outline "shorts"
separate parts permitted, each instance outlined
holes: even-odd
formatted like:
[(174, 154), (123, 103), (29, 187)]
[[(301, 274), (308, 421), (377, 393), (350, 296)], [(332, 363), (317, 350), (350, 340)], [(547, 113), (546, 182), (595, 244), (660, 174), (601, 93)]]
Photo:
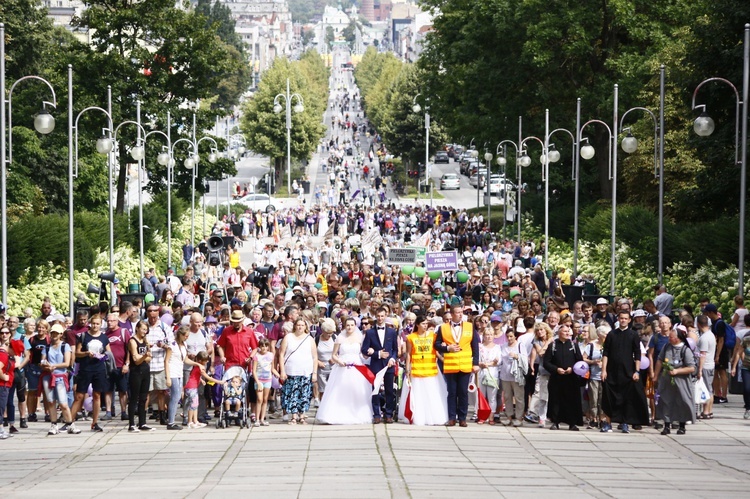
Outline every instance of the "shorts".
[(87, 371), (81, 370), (76, 376), (76, 393), (87, 393), (89, 384), (91, 384), (93, 392), (102, 393), (106, 393), (109, 388), (109, 380), (107, 377), (106, 372), (103, 368), (103, 364), (101, 364), (102, 369), (98, 369), (95, 371)]
[(67, 406), (68, 402), (67, 389), (64, 381), (58, 379), (54, 387), (50, 387), (50, 377), (45, 377), (42, 382), (44, 391), (47, 401), (55, 401), (62, 406)]
[(14, 382), (13, 384), (19, 403), (22, 403), (26, 401), (27, 383), (24, 371), (23, 370), (15, 369), (14, 374)]
[(149, 391), (167, 391), (166, 374), (164, 369), (160, 371), (152, 372), (150, 374), (150, 384)]
[(705, 369), (705, 367), (702, 371), (702, 378), (708, 390), (710, 395), (713, 395), (713, 385), (712, 387), (714, 376), (714, 369)]
[(42, 370), (40, 366), (32, 364), (29, 364), (26, 373), (27, 385), (27, 389), (32, 392), (37, 392), (39, 385)]
[(255, 382), (256, 391), (260, 391), (266, 389), (270, 389), (271, 387), (271, 380), (265, 381), (261, 381), (259, 380)]
[(721, 351), (719, 355), (718, 360), (715, 364), (715, 370), (724, 370), (724, 371), (729, 369), (729, 350), (725, 345)]
[(239, 398), (235, 397), (231, 397), (226, 399), (226, 402), (230, 404), (230, 406), (237, 404), (240, 404), (241, 400)]
[(108, 392), (128, 393), (129, 384), (129, 373), (122, 374), (122, 368), (118, 368), (111, 372), (109, 378), (109, 387)]
[(191, 410), (197, 410), (199, 405), (198, 388), (186, 388), (185, 391), (185, 400), (184, 405)]

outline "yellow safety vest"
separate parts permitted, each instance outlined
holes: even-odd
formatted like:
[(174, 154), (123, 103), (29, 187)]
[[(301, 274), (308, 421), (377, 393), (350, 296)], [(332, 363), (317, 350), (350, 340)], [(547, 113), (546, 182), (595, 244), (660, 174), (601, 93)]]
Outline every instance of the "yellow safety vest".
[[(443, 372), (447, 374), (460, 372), (467, 373), (472, 372), (472, 352), (471, 345), (473, 337), (473, 325), (469, 322), (462, 322), (462, 333), (458, 344), (462, 350), (458, 352), (446, 352), (444, 355), (444, 365)], [(441, 325), (442, 340), (446, 345), (457, 344), (453, 337), (452, 328), (450, 323), (445, 323)]]
[(411, 347), (411, 374), (415, 377), (432, 377), (438, 375), (437, 366), (437, 359), (436, 352), (434, 348), (434, 333), (429, 333), (426, 337), (421, 337), (416, 333), (407, 335), (407, 339), (410, 343)]

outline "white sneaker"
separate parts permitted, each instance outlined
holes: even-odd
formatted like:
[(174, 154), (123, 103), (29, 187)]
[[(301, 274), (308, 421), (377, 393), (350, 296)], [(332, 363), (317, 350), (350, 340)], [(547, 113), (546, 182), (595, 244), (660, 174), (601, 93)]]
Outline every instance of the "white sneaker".
[(8, 439), (8, 438), (12, 436), (9, 433), (5, 432), (0, 432), (0, 440)]
[(203, 428), (207, 426), (207, 424), (205, 423), (198, 422), (197, 424), (196, 422), (195, 428)]
[(68, 428), (67, 430), (68, 434), (80, 434), (81, 432), (81, 430), (77, 428), (76, 429), (75, 423), (71, 423)]
[(140, 430), (137, 426), (133, 425), (132, 425), (128, 428), (128, 432), (135, 433), (141, 432), (140, 431)]
[(286, 422), (289, 421), (289, 416), (288, 414), (284, 414), (282, 418), (282, 420)]
[(748, 419), (750, 419), (750, 409), (745, 411), (743, 418), (747, 420)]
[(48, 431), (48, 435), (55, 435), (59, 434), (59, 430), (56, 423), (53, 423)]
[(260, 421), (256, 421), (253, 425), (255, 427), (259, 427), (261, 426), (261, 422)]

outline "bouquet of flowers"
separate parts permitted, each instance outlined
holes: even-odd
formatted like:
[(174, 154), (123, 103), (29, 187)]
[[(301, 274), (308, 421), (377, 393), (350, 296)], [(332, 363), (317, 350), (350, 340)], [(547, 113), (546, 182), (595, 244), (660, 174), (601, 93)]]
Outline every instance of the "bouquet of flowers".
[[(671, 371), (675, 369), (674, 365), (671, 364), (669, 359), (665, 358), (662, 364), (662, 369), (667, 372), (671, 374)], [(671, 384), (674, 385), (676, 384), (674, 376), (671, 376)]]

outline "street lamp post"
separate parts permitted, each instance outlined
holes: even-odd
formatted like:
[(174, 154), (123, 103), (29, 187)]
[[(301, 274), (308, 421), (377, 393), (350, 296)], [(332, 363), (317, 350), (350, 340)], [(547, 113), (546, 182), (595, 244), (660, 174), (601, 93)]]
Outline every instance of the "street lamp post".
[[(539, 142), (542, 147), (542, 153), (540, 157), (540, 162), (542, 166), (542, 181), (545, 185), (545, 245), (544, 266), (547, 267), (548, 249), (549, 208), (548, 199), (548, 139), (547, 135), (548, 127), (548, 113), (547, 111), (545, 133), (545, 141), (534, 136), (530, 136), (525, 138), (520, 142), (519, 147), (521, 151), (521, 156), (519, 162), (522, 167), (526, 167), (530, 166), (532, 161), (524, 148), (527, 141), (532, 140)], [(520, 236), (519, 241), (520, 244)]]
[(136, 101), (137, 115), (137, 121), (127, 120), (116, 126), (113, 135), (113, 141), (117, 144), (117, 135), (121, 127), (125, 125), (133, 125), (136, 127), (138, 134), (135, 145), (131, 146), (130, 153), (132, 159), (136, 161), (138, 165), (138, 173), (139, 223), (139, 254), (140, 277), (142, 278), (144, 274), (144, 256), (143, 233), (143, 217), (141, 197), (142, 186), (141, 185), (141, 162), (145, 156), (145, 130), (140, 123), (140, 101)]
[(692, 100), (692, 109), (702, 108), (702, 114), (694, 121), (694, 131), (701, 136), (709, 136), (714, 130), (715, 126), (714, 122), (706, 113), (706, 105), (696, 105), (696, 97), (699, 90), (704, 84), (715, 81), (727, 84), (733, 89), (736, 97), (735, 153), (735, 164), (740, 165), (740, 194), (739, 223), (738, 294), (744, 297), (744, 257), (745, 233), (746, 182), (748, 108), (748, 88), (750, 84), (750, 24), (745, 24), (744, 39), (742, 97), (736, 87), (726, 79), (715, 77), (704, 80), (695, 89)]
[[(7, 293), (8, 289), (7, 274), (7, 207), (6, 186), (7, 170), (12, 163), (12, 95), (17, 84), (29, 80), (37, 80), (47, 85), (52, 95), (52, 102), (42, 101), (43, 109), (34, 117), (34, 126), (38, 133), (45, 135), (51, 133), (55, 126), (55, 120), (46, 110), (47, 105), (56, 108), (56, 95), (50, 82), (39, 76), (31, 75), (22, 77), (15, 81), (10, 88), (6, 100), (5, 63), (5, 29), (4, 24), (0, 22), (0, 172), (0, 183), (1, 199), (0, 203), (2, 212), (0, 224), (2, 243), (0, 259), (2, 259), (2, 302), (7, 305)], [(7, 152), (6, 149), (6, 132), (7, 134)]]
[[(429, 141), (430, 125), (429, 102), (429, 98), (426, 99), (425, 112), (425, 185), (430, 185), (429, 189), (430, 191), (430, 206), (433, 207), (433, 193), (431, 185), (431, 170), (429, 162)], [(416, 114), (421, 112), (421, 106), (416, 102), (416, 98), (422, 94), (419, 93), (413, 97), (413, 110)]]
[[(615, 137), (609, 125), (602, 120), (592, 119), (583, 124), (578, 130), (578, 142), (580, 149), (580, 156), (584, 159), (590, 159), (594, 157), (595, 153), (595, 148), (588, 143), (588, 138), (584, 138), (582, 134), (584, 129), (591, 124), (598, 124), (603, 126), (608, 132), (608, 148), (609, 176), (613, 183), (613, 198), (615, 198), (616, 174), (616, 156)], [(615, 235), (616, 199), (613, 199), (612, 227), (611, 244), (611, 269), (610, 294), (614, 296), (615, 288)], [(574, 274), (577, 270), (576, 266), (577, 262), (577, 230), (575, 230), (574, 237)], [(615, 110), (617, 103), (617, 87), (615, 84)], [(579, 145), (586, 141), (584, 146)], [(576, 208), (576, 221), (578, 214)]]
[[(192, 170), (191, 210), (191, 245), (195, 245), (195, 184), (197, 173), (197, 168), (200, 160), (199, 149), (200, 142), (207, 140), (213, 143), (214, 147), (209, 154), (208, 159), (210, 163), (215, 164), (218, 158), (217, 152), (218, 146), (217, 142), (211, 137), (205, 136), (200, 139), (196, 140), (196, 114), (193, 112), (193, 119), (192, 138), (194, 155), (190, 164), (186, 159), (185, 167)], [(204, 228), (205, 226), (205, 219), (204, 221)]]
[(487, 189), (486, 195), (487, 197), (487, 226), (491, 233), (491, 186), (490, 188), (491, 180), (491, 162), (493, 158), (493, 154), (485, 148), (485, 152), (484, 157), (487, 168), (487, 183), (486, 181)]
[(285, 103), (286, 117), (287, 143), (287, 173), (288, 189), (287, 194), (291, 196), (291, 138), (292, 116), (292, 107), (291, 103), (293, 98), (297, 98), (297, 103), (293, 108), (295, 113), (302, 113), (304, 110), (304, 102), (302, 97), (297, 93), (290, 94), (290, 81), (287, 77), (286, 94), (278, 94), (274, 99), (274, 112), (278, 114), (283, 109), (278, 100), (283, 99)]
[[(69, 183), (72, 183), (72, 179), (78, 175), (78, 142), (79, 122), (82, 116), (90, 111), (97, 111), (101, 113), (106, 117), (107, 123), (107, 127), (102, 130), (103, 134), (96, 142), (96, 151), (100, 154), (107, 156), (107, 161), (108, 169), (111, 175), (111, 155), (114, 146), (113, 137), (113, 124), (110, 112), (100, 107), (93, 106), (83, 109), (73, 120), (73, 111), (72, 98), (69, 101), (69, 134), (71, 138), (70, 142), (71, 144), (69, 158), (69, 170), (70, 176)], [(72, 209), (69, 221), (69, 228), (71, 235), (70, 250), (72, 253), (73, 243), (73, 226)], [(69, 71), (69, 88), (72, 89), (72, 72)], [(113, 272), (113, 260), (111, 256), (110, 261), (110, 272)], [(72, 203), (72, 189), (69, 195), (69, 203)], [(72, 278), (71, 281), (71, 295), (70, 299), (72, 300)], [(72, 256), (71, 258), (71, 274), (72, 272)], [(111, 176), (110, 174), (109, 179), (111, 186)], [(111, 110), (111, 102), (109, 102), (109, 107)], [(113, 255), (112, 250), (109, 255)]]
[(167, 145), (163, 147), (162, 152), (157, 155), (157, 163), (162, 166), (166, 167), (167, 171), (167, 248), (168, 252), (167, 257), (167, 267), (171, 269), (171, 233), (172, 229), (171, 224), (171, 190), (174, 161), (171, 155), (171, 114), (167, 110), (167, 116), (166, 133), (158, 130), (153, 130), (147, 133), (143, 140), (147, 140), (150, 135), (157, 134), (165, 138)]
[(545, 141), (547, 153), (544, 158), (546, 164), (545, 185), (545, 271), (549, 269), (547, 255), (550, 250), (549, 227), (549, 164), (558, 162), (561, 157), (560, 152), (556, 150), (555, 145), (549, 142), (553, 135), (560, 132), (564, 132), (568, 134), (572, 141), (571, 161), (573, 169), (576, 160), (577, 142), (573, 133), (565, 128), (559, 128), (549, 131), (549, 110), (545, 109)]
[[(508, 184), (506, 168), (507, 164), (506, 153), (506, 144), (512, 144), (516, 152), (516, 164), (518, 161), (518, 148), (515, 142), (508, 140), (503, 140), (498, 145), (496, 149), (497, 163), (502, 168), (504, 201), (503, 216), (503, 239), (506, 239), (506, 226), (507, 216), (508, 194), (508, 190), (507, 188)], [(502, 146), (502, 152), (500, 151)]]
[(623, 128), (625, 118), (631, 111), (643, 111), (652, 118), (654, 126), (654, 163), (655, 175), (659, 180), (659, 204), (658, 227), (658, 271), (657, 275), (659, 284), (663, 284), (663, 198), (664, 194), (663, 171), (663, 154), (664, 146), (663, 142), (664, 134), (663, 121), (665, 68), (662, 64), (660, 72), (660, 118), (658, 121), (655, 114), (649, 109), (642, 107), (634, 107), (624, 112), (620, 118), (619, 133), (623, 133), (627, 131), (628, 135), (622, 139), (621, 146), (624, 152), (630, 154), (634, 153), (637, 149), (638, 145), (638, 141), (632, 134), (629, 127)]

